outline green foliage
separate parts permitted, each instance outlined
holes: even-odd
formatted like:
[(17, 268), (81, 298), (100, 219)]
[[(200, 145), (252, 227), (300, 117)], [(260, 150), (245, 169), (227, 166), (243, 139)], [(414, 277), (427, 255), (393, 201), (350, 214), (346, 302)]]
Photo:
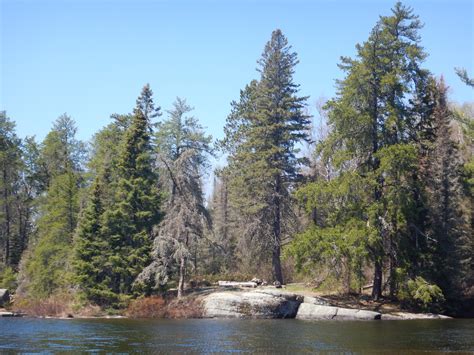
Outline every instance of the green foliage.
[(52, 130), (47, 136), (41, 146), (38, 156), (38, 161), (45, 167), (46, 179), (42, 188), (48, 188), (39, 201), (39, 214), (37, 220), (37, 234), (35, 240), (30, 244), (30, 248), (20, 274), (21, 278), (20, 288), (34, 298), (44, 299), (71, 286), (72, 277), (71, 262), (73, 246), (73, 234), (76, 227), (79, 210), (79, 196), (83, 181), (81, 169), (82, 165), (83, 144), (75, 139), (76, 129), (74, 122), (69, 117), (62, 115), (55, 123)]
[(297, 56), (280, 30), (275, 30), (265, 48), (259, 63), (260, 80), (251, 82), (240, 94), (240, 102), (232, 102), (232, 111), (227, 119), (225, 128), (226, 138), (220, 143), (229, 154), (229, 164), (224, 173), (228, 179), (231, 204), (239, 217), (234, 224), (239, 227), (241, 256), (257, 270), (260, 266), (255, 260), (266, 263), (270, 256), (272, 261), (274, 278), (282, 283), (283, 279), (280, 262), (281, 239), (294, 231), (292, 222), (296, 220), (290, 205), (290, 191), (299, 176), (299, 168), (307, 161), (298, 156), (298, 144), (308, 138), (309, 117), (304, 113), (307, 97), (298, 96), (299, 87), (293, 80), (294, 68), (298, 62)]
[(392, 10), (392, 16), (382, 16), (373, 29), (367, 41), (357, 47), (356, 59), (342, 57), (340, 67), (347, 75), (339, 82), (337, 96), (327, 103), (328, 121), (331, 130), (327, 138), (318, 145), (317, 156), (324, 164), (331, 164), (334, 168), (333, 176), (326, 177), (327, 181), (318, 181), (298, 191), (299, 200), (306, 204), (306, 210), (312, 217), (315, 226), (309, 228), (323, 231), (327, 228), (336, 228), (344, 233), (348, 233), (347, 223), (365, 227), (365, 233), (358, 233), (364, 241), (365, 251), (374, 264), (374, 279), (373, 296), (378, 299), (382, 293), (382, 265), (388, 260), (392, 274), (395, 265), (406, 262), (405, 251), (410, 250), (413, 239), (412, 222), (418, 217), (415, 205), (417, 151), (412, 140), (418, 117), (412, 112), (422, 111), (419, 96), (428, 81), (429, 73), (419, 66), (426, 56), (419, 44), (418, 31), (422, 25), (411, 9), (397, 3)]
[(144, 290), (161, 289), (168, 280), (168, 277), (173, 276), (173, 271), (179, 268), (178, 296), (182, 295), (186, 273), (189, 264), (193, 265), (192, 253), (196, 254), (197, 245), (210, 225), (210, 219), (204, 204), (201, 180), (201, 175), (208, 162), (208, 155), (212, 153), (212, 149), (210, 145), (212, 138), (205, 135), (204, 130), (196, 118), (186, 115), (193, 109), (183, 100), (178, 98), (174, 104), (174, 109), (168, 112), (170, 117), (159, 125), (156, 144), (159, 161), (165, 182), (164, 186), (169, 186), (166, 214), (155, 238), (152, 253), (153, 262), (146, 267), (137, 279), (136, 286)]
[(9, 290), (10, 292), (14, 292), (17, 286), (17, 274), (12, 267), (6, 267), (2, 269), (0, 269), (0, 288), (5, 288)]
[(46, 199), (40, 210), (42, 215), (38, 221), (38, 236), (37, 243), (32, 246), (32, 250), (26, 263), (26, 273), (28, 277), (27, 289), (30, 294), (39, 298), (46, 298), (58, 290), (68, 287), (71, 283), (71, 264), (73, 235), (76, 225), (79, 208), (78, 196), (79, 192), (79, 177), (74, 172), (68, 172), (64, 174), (56, 176), (51, 182)]
[(441, 288), (434, 284), (431, 284), (418, 275), (415, 279), (408, 279), (401, 287), (398, 292), (398, 297), (402, 302), (411, 307), (424, 311), (440, 312), (445, 299)]

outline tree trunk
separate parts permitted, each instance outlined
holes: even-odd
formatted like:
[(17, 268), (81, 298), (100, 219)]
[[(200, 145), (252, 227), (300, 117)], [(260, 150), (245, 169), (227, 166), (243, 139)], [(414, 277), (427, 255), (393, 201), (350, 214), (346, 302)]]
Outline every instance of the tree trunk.
[(11, 224), (10, 217), (10, 209), (9, 202), (10, 204), (9, 198), (8, 183), (7, 178), (8, 178), (6, 169), (4, 169), (3, 174), (4, 189), (5, 211), (4, 209), (5, 217), (5, 236), (6, 234), (5, 243), (5, 265), (10, 265), (10, 222)]
[(382, 265), (380, 261), (376, 260), (375, 262), (374, 269), (374, 276), (372, 292), (372, 298), (376, 301), (380, 299), (382, 295)]
[(280, 253), (281, 249), (281, 202), (280, 198), (281, 188), (281, 183), (280, 176), (277, 176), (276, 179), (274, 199), (274, 203), (275, 213), (273, 224), (274, 235), (272, 257), (273, 274), (276, 282), (277, 281), (281, 284), (283, 284), (283, 277), (281, 267)]
[(180, 262), (179, 274), (178, 293), (178, 298), (181, 298), (183, 295), (184, 290), (184, 286), (186, 270), (186, 259), (185, 257), (181, 257)]
[(276, 281), (280, 282), (280, 284), (283, 284), (283, 278), (281, 266), (280, 255), (280, 246), (275, 246), (273, 251), (272, 260), (273, 270), (274, 276)]

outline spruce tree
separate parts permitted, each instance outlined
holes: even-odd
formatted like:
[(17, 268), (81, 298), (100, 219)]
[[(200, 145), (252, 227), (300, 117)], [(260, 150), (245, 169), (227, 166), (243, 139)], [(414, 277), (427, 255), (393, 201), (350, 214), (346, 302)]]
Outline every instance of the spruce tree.
[(153, 226), (158, 223), (161, 217), (160, 210), (160, 196), (157, 185), (157, 178), (153, 168), (151, 138), (150, 133), (151, 129), (150, 124), (140, 109), (136, 108), (132, 121), (126, 132), (119, 152), (118, 171), (119, 176), (114, 204), (104, 212), (103, 231), (107, 236), (111, 254), (107, 262), (111, 265), (112, 272), (110, 288), (115, 294), (131, 295), (132, 285), (136, 277), (149, 262), (151, 245), (151, 234)]

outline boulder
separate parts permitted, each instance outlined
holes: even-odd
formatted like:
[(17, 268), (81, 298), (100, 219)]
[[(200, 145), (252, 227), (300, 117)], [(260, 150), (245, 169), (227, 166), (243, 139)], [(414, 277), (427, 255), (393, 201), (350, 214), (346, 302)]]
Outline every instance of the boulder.
[(276, 295), (262, 292), (250, 291), (248, 292), (215, 292), (203, 297), (202, 301), (203, 307), (203, 316), (211, 318), (294, 318), (301, 302), (289, 296)]
[(0, 306), (2, 306), (6, 303), (10, 301), (10, 295), (8, 289), (0, 289)]
[(343, 308), (309, 303), (302, 303), (299, 308), (296, 317), (298, 319), (313, 319), (315, 320), (320, 319), (343, 320), (374, 320), (381, 319), (381, 314), (377, 312), (363, 310)]

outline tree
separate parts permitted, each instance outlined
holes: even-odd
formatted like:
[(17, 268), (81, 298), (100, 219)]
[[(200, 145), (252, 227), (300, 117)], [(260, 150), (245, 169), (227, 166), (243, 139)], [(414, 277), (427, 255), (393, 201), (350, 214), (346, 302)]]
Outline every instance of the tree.
[(170, 274), (177, 263), (178, 267), (178, 297), (182, 296), (189, 263), (196, 264), (196, 260), (193, 260), (192, 255), (196, 248), (198, 240), (203, 237), (204, 232), (209, 222), (209, 216), (204, 206), (201, 177), (207, 165), (207, 156), (213, 152), (210, 143), (212, 138), (205, 135), (202, 127), (194, 117), (186, 115), (193, 110), (183, 99), (177, 98), (174, 104), (174, 110), (168, 111), (169, 119), (159, 124), (157, 135), (157, 151), (159, 160), (163, 173), (167, 178), (169, 189), (169, 196), (166, 206), (166, 214), (157, 231), (152, 252), (153, 262), (141, 273), (137, 284), (144, 285), (149, 288), (155, 288), (166, 283)]
[(114, 204), (104, 211), (103, 232), (107, 236), (110, 250), (109, 263), (113, 273), (109, 287), (114, 294), (131, 295), (133, 282), (138, 275), (149, 262), (149, 257), (151, 245), (151, 234), (153, 226), (158, 223), (161, 217), (160, 208), (160, 194), (158, 190), (156, 173), (153, 169), (150, 122), (145, 117), (140, 109), (136, 108), (130, 125), (127, 130), (119, 152), (118, 171), (119, 176)]
[(453, 112), (448, 108), (447, 88), (442, 78), (437, 84), (435, 95), (436, 105), (432, 115), (434, 130), (434, 138), (428, 153), (427, 166), (423, 177), (425, 181), (424, 188), (427, 210), (427, 225), (425, 230), (428, 240), (428, 245), (430, 252), (426, 267), (425, 274), (442, 289), (448, 300), (460, 299), (462, 291), (467, 288), (465, 284), (468, 277), (472, 263), (472, 250), (473, 244), (469, 221), (469, 213), (465, 205), (465, 200), (461, 177), (462, 165), (463, 163), (458, 145), (455, 141), (452, 128), (454, 123)]
[(18, 213), (21, 206), (21, 192), (19, 183), (23, 166), (22, 160), (21, 141), (17, 136), (15, 132), (15, 124), (6, 115), (6, 111), (0, 112), (0, 245), (1, 249), (0, 251), (1, 261), (4, 266), (17, 266), (20, 257), (25, 245), (22, 239), (22, 223), (21, 219), (22, 215)]
[[(415, 231), (412, 227), (417, 217), (414, 208), (416, 183), (413, 174), (415, 170), (416, 150), (413, 143), (420, 117), (413, 113), (427, 110), (421, 97), (428, 82), (429, 73), (420, 66), (426, 55), (419, 43), (418, 31), (422, 25), (411, 9), (397, 3), (393, 9), (391, 16), (382, 16), (372, 31), (367, 41), (357, 47), (356, 59), (342, 57), (340, 67), (346, 73), (346, 77), (338, 83), (338, 94), (326, 105), (331, 132), (318, 149), (325, 156), (324, 160), (334, 163), (336, 179), (344, 181), (350, 186), (363, 186), (356, 190), (356, 197), (341, 205), (337, 182), (329, 191), (325, 188), (326, 182), (316, 183), (315, 190), (322, 189), (323, 196), (328, 194), (331, 208), (344, 211), (347, 207), (358, 212), (352, 215), (357, 223), (347, 219), (341, 223), (362, 227), (368, 237), (364, 244), (374, 267), (373, 298), (378, 299), (382, 296), (384, 267), (389, 269), (387, 278), (390, 282), (390, 293), (395, 294), (395, 270), (406, 262), (404, 254), (413, 244)], [(316, 198), (310, 194), (303, 198), (313, 202), (313, 208), (318, 208), (317, 201), (321, 198)], [(333, 220), (323, 215), (322, 219), (332, 227)]]
[(105, 208), (104, 201), (107, 201), (107, 197), (104, 193), (104, 184), (107, 180), (104, 176), (97, 175), (91, 187), (90, 195), (81, 213), (74, 239), (74, 246), (75, 250), (74, 261), (74, 273), (75, 279), (84, 293), (86, 298), (99, 305), (108, 305), (111, 300), (117, 301), (117, 297), (109, 288), (111, 282), (112, 272), (108, 259), (111, 255), (110, 245), (103, 231), (103, 215)]
[[(73, 234), (76, 227), (79, 210), (79, 192), (83, 185), (82, 170), (83, 144), (75, 139), (77, 129), (74, 122), (70, 117), (63, 115), (58, 118), (39, 149), (38, 160), (42, 170), (39, 176), (41, 189), (47, 188), (39, 203), (39, 215), (37, 219), (37, 234), (30, 244), (28, 253), (20, 271), (20, 279), (19, 292), (40, 298), (46, 298), (56, 292), (67, 288), (71, 282), (71, 262), (73, 239)], [(31, 158), (36, 156), (34, 146), (30, 145)]]
[(232, 102), (233, 110), (227, 119), (225, 129), (226, 137), (222, 143), (229, 155), (229, 173), (234, 206), (238, 206), (244, 221), (243, 237), (252, 240), (253, 249), (262, 251), (261, 256), (271, 255), (273, 274), (274, 279), (282, 283), (283, 279), (280, 258), (282, 239), (289, 234), (290, 222), (292, 218), (290, 190), (299, 176), (299, 167), (307, 161), (298, 157), (297, 143), (308, 139), (309, 118), (303, 111), (307, 97), (297, 96), (299, 86), (293, 82), (294, 68), (298, 62), (296, 53), (292, 52), (287, 40), (279, 29), (272, 32), (271, 40), (267, 43), (259, 63), (260, 80), (251, 82), (241, 93), (240, 102)]
[(153, 99), (153, 92), (151, 89), (149, 84), (147, 83), (142, 89), (140, 96), (136, 99), (136, 108), (140, 110), (146, 119), (151, 122), (151, 120), (157, 118), (161, 116), (161, 107), (159, 106), (155, 107)]
[(467, 85), (471, 87), (474, 87), (474, 79), (470, 77), (469, 76), (466, 69), (462, 68), (455, 68), (456, 73), (461, 80)]

